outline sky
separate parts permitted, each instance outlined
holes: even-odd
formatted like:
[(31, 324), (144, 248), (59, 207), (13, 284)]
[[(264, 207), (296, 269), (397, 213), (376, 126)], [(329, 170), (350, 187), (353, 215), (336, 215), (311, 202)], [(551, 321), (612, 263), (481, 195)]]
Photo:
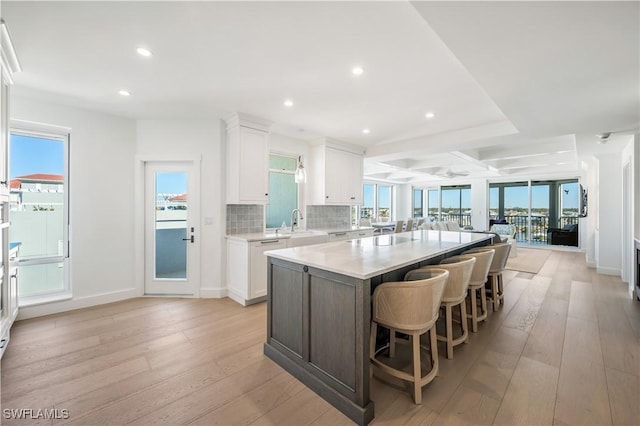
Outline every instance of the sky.
[(17, 135), (12, 134), (10, 140), (10, 150), (9, 173), (10, 179), (21, 176), (38, 173), (63, 175), (64, 166), (64, 145), (61, 141)]

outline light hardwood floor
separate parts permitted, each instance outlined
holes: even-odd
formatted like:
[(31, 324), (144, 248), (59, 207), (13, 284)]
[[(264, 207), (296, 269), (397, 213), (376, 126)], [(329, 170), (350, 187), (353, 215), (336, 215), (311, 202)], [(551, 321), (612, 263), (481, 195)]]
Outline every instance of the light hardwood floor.
[[(349, 420), (262, 354), (266, 317), (266, 304), (243, 308), (228, 299), (178, 299), (138, 298), (108, 305), (19, 322), (12, 328), (12, 338), (1, 364), (2, 424), (193, 424), (202, 425), (225, 424), (313, 424), (324, 425), (351, 424)], [(629, 299), (626, 286), (619, 278), (600, 275), (585, 266), (584, 254), (554, 251), (538, 274), (505, 272), (505, 305), (470, 335), (470, 344), (456, 347), (453, 360), (446, 360), (440, 347), (440, 376), (424, 388), (422, 406), (414, 405), (408, 392), (374, 378), (371, 397), (376, 403), (374, 424), (498, 424), (503, 425), (597, 424), (640, 425), (640, 302)], [(69, 419), (22, 421), (4, 419), (5, 409), (68, 409)]]

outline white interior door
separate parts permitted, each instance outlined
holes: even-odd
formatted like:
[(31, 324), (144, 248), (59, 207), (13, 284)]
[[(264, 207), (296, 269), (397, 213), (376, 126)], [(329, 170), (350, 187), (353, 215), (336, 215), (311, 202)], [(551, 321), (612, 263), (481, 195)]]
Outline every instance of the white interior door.
[(196, 295), (199, 287), (199, 203), (199, 164), (188, 162), (145, 162), (145, 169), (145, 287), (145, 294), (176, 295)]

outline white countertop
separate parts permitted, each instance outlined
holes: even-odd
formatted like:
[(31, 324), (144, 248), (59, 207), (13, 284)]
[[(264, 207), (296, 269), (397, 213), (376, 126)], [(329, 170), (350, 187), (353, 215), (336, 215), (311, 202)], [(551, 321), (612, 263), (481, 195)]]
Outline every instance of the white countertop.
[(424, 230), (392, 234), (388, 234), (347, 241), (335, 242), (284, 249), (267, 251), (264, 255), (361, 279), (366, 279), (437, 256), (451, 250), (455, 250), (493, 237), (493, 234)]
[(324, 231), (314, 230), (296, 230), (293, 234), (287, 231), (283, 232), (279, 230), (277, 233), (273, 230), (257, 233), (233, 234), (226, 235), (227, 239), (250, 242), (261, 241), (276, 239), (283, 239), (307, 237), (315, 235), (328, 235), (328, 233)]
[(275, 230), (268, 230), (264, 232), (255, 233), (231, 234), (226, 235), (227, 239), (250, 242), (270, 240), (273, 239), (284, 239), (302, 237), (307, 237), (311, 235), (326, 235), (334, 233), (373, 229), (372, 227), (360, 226), (352, 226), (348, 227), (305, 230), (296, 230), (293, 234), (288, 231), (283, 232), (279, 230), (276, 234)]

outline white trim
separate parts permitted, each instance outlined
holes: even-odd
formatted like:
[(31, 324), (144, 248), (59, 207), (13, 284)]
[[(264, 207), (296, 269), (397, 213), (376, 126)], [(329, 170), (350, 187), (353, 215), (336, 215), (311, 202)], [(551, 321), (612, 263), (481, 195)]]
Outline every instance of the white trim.
[(138, 295), (135, 288), (131, 288), (105, 293), (66, 300), (33, 306), (21, 307), (17, 319), (20, 320), (69, 311), (72, 310), (95, 306), (119, 301), (137, 297)]
[(2, 65), (9, 71), (7, 76), (12, 85), (13, 83), (12, 74), (23, 71), (19, 61), (7, 27), (6, 22), (2, 19), (0, 22), (0, 42), (2, 54)]
[(17, 128), (34, 133), (46, 136), (60, 137), (60, 135), (66, 135), (72, 132), (72, 128), (70, 127), (62, 126), (44, 123), (23, 120), (17, 119), (10, 119), (10, 128)]
[(228, 297), (228, 292), (227, 288), (223, 287), (202, 287), (200, 290), (200, 298), (223, 298)]
[[(197, 176), (200, 181), (202, 167), (202, 155), (187, 156), (178, 158), (169, 154), (139, 154), (135, 156), (134, 161), (134, 279), (136, 296), (140, 297), (145, 295), (145, 257), (144, 234), (145, 236), (144, 207), (145, 196), (144, 189), (145, 163), (150, 162), (192, 162), (197, 169)], [(194, 287), (194, 292), (192, 297), (200, 297), (200, 283)], [(199, 275), (199, 280), (202, 280), (202, 262), (200, 258), (198, 263)], [(202, 193), (202, 183), (200, 182), (199, 197)], [(197, 225), (202, 229), (202, 219), (200, 216), (200, 223)], [(200, 244), (202, 237), (195, 240)], [(200, 229), (200, 237), (203, 231)], [(198, 210), (202, 207), (199, 204)]]
[(596, 272), (603, 275), (619, 276), (622, 274), (621, 273), (620, 269), (613, 268), (609, 267), (596, 267)]

